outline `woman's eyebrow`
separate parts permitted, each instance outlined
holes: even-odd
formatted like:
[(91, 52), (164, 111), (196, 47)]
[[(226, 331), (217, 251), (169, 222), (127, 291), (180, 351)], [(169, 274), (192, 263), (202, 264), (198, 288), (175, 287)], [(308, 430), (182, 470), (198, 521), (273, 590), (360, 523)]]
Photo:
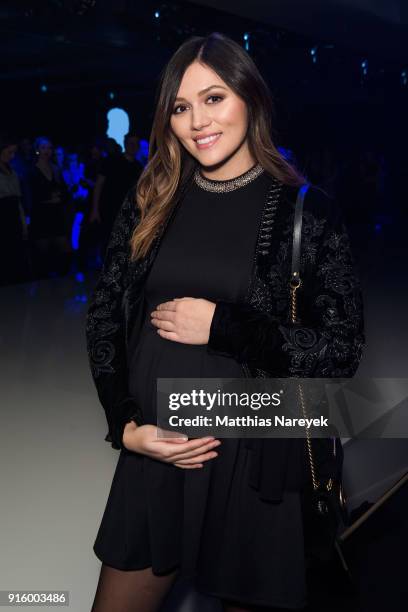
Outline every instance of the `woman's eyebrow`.
[[(204, 94), (213, 88), (221, 88), (226, 90), (227, 88), (220, 85), (212, 85), (200, 91), (198, 94), (200, 96)], [(187, 101), (185, 98), (181, 97), (178, 97), (174, 100), (176, 101), (180, 100)]]

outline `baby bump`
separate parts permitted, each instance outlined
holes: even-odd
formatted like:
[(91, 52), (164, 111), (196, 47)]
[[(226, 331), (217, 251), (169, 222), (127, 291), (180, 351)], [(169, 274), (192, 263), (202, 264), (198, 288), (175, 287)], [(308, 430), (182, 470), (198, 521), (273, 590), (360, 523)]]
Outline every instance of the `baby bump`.
[(157, 328), (152, 325), (149, 316), (145, 320), (141, 328), (138, 342), (134, 351), (129, 360), (129, 391), (136, 399), (142, 410), (146, 422), (156, 425), (157, 417), (157, 395), (156, 382), (157, 378), (189, 378), (234, 377), (239, 378), (243, 376), (241, 365), (233, 359), (224, 356), (207, 353), (207, 345), (198, 345), (186, 344), (163, 338), (157, 332)]

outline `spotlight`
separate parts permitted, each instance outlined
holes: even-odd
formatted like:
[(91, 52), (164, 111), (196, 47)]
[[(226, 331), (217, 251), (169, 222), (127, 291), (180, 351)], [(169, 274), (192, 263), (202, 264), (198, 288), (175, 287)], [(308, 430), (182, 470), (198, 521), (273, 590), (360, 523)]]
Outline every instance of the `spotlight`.
[(311, 47), (310, 54), (312, 57), (312, 59), (313, 63), (317, 63), (317, 46), (316, 46), (312, 48)]
[(248, 50), (249, 52), (249, 44), (250, 34), (247, 32), (243, 34), (243, 38), (245, 42), (244, 46), (247, 52)]

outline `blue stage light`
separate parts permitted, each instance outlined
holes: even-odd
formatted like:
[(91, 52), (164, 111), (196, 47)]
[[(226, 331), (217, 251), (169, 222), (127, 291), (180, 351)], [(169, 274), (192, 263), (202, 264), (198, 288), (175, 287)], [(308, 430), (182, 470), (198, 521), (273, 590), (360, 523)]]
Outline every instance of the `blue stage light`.
[(317, 46), (314, 47), (310, 49), (310, 54), (312, 57), (313, 64), (317, 62)]
[(243, 38), (245, 42), (244, 46), (247, 51), (249, 51), (249, 44), (250, 34), (246, 32), (246, 33), (243, 34)]
[(81, 212), (77, 212), (75, 216), (74, 221), (72, 227), (71, 241), (72, 247), (74, 250), (78, 250), (79, 246), (79, 240), (82, 218), (83, 220), (84, 214)]

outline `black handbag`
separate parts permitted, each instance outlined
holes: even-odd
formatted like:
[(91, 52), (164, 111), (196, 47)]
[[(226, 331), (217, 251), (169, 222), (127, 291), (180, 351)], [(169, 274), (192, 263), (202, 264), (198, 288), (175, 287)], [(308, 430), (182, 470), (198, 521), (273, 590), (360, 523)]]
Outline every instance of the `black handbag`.
[[(306, 567), (309, 585), (315, 582), (315, 586), (322, 592), (322, 586), (330, 593), (342, 591), (344, 595), (355, 595), (356, 586), (341, 549), (341, 542), (338, 531), (349, 524), (349, 519), (342, 482), (341, 470), (343, 455), (341, 440), (337, 437), (312, 440), (309, 429), (306, 427), (306, 452), (310, 477), (301, 492), (301, 497)], [(289, 282), (290, 294), (290, 319), (292, 323), (300, 323), (297, 311), (297, 291), (301, 285), (300, 266), (303, 202), (310, 184), (303, 184), (298, 191), (295, 208), (292, 254), (291, 277)], [(304, 391), (299, 381), (297, 392), (302, 417), (307, 418), (307, 409)]]

